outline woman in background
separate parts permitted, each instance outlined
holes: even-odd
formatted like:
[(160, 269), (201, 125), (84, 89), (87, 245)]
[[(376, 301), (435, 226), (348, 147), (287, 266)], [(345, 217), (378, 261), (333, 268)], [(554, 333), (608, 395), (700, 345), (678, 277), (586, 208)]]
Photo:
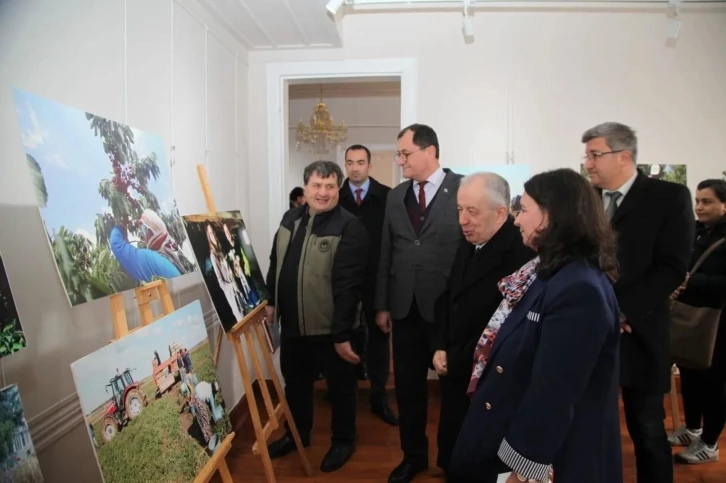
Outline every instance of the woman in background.
[[(718, 440), (726, 423), (726, 312), (722, 312), (715, 344), (711, 368), (702, 370), (679, 367), (682, 394), (686, 425), (675, 431), (668, 439), (672, 446), (688, 446), (674, 457), (676, 462), (695, 464), (719, 461)], [(690, 268), (709, 247), (720, 239), (726, 238), (726, 181), (712, 179), (703, 181), (698, 185), (695, 199), (696, 225), (696, 236)], [(696, 273), (688, 275), (683, 285), (675, 291), (671, 298), (695, 307), (723, 308), (726, 303), (726, 243), (722, 243), (703, 263)]]
[(450, 482), (496, 483), (499, 473), (512, 472), (506, 483), (525, 481), (547, 482), (553, 469), (555, 483), (622, 483), (621, 441), (618, 409), (620, 324), (618, 304), (608, 274), (615, 276), (616, 260), (615, 236), (606, 218), (601, 200), (583, 177), (569, 168), (540, 173), (526, 182), (520, 212), (515, 222), (520, 229), (525, 244), (537, 252), (538, 256), (498, 284), (504, 298), (481, 337), (474, 355), (475, 366), (468, 391), (473, 400), (452, 454)]

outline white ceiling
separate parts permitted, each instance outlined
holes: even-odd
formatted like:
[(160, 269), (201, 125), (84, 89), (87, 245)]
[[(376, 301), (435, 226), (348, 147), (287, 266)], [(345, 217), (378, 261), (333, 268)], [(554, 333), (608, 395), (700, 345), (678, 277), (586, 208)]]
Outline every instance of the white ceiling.
[(327, 0), (199, 0), (200, 4), (243, 45), (249, 50), (258, 50), (304, 48), (332, 48), (341, 46), (341, 39), (335, 22), (326, 9)]

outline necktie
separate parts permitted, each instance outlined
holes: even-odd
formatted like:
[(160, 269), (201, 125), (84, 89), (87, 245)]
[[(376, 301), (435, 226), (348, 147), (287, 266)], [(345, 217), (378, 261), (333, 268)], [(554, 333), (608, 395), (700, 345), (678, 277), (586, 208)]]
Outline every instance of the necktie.
[(356, 202), (359, 207), (362, 203), (362, 201), (361, 194), (363, 190), (360, 188), (359, 188), (355, 190), (356, 196)]
[(424, 189), (424, 185), (428, 182), (427, 181), (423, 181), (419, 183), (419, 190), (418, 197), (420, 212), (423, 213), (426, 209), (426, 198)]
[(610, 199), (609, 203), (605, 211), (607, 217), (610, 221), (614, 215), (617, 208), (617, 201), (622, 197), (622, 193), (617, 191), (613, 192), (605, 193)]

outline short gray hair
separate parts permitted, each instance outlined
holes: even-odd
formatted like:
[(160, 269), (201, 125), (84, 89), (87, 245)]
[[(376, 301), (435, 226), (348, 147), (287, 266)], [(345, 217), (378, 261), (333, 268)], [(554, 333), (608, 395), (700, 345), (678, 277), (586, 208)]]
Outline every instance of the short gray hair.
[(606, 122), (589, 129), (582, 135), (582, 143), (586, 143), (593, 139), (600, 138), (604, 138), (608, 146), (614, 151), (626, 150), (631, 153), (632, 161), (635, 163), (637, 159), (637, 137), (634, 130), (628, 126), (617, 122)]
[(476, 181), (481, 181), (484, 189), (484, 194), (487, 199), (488, 204), (493, 210), (503, 205), (509, 212), (511, 200), (510, 187), (506, 179), (496, 173), (488, 172), (477, 172), (461, 178), (460, 186)]
[(335, 175), (337, 179), (337, 185), (339, 189), (343, 183), (343, 174), (341, 168), (335, 163), (331, 161), (319, 160), (311, 163), (304, 169), (303, 177), (304, 179), (304, 184), (307, 185), (312, 175), (316, 174), (322, 178), (328, 178), (332, 175)]

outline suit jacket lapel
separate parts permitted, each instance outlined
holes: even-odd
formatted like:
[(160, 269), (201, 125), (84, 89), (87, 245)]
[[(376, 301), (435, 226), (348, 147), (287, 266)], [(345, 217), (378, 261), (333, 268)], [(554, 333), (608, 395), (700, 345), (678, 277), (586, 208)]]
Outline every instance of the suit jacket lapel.
[(496, 337), (490, 354), (487, 360), (492, 360), (497, 352), (508, 336), (512, 334), (515, 329), (524, 321), (529, 310), (538, 299), (542, 291), (546, 285), (546, 282), (536, 279), (529, 288), (522, 298), (515, 306), (501, 327)]
[(432, 222), (431, 220), (436, 217), (438, 213), (446, 207), (448, 199), (454, 191), (456, 180), (456, 175), (449, 171), (447, 172), (445, 177), (435, 196), (436, 200), (429, 211), (429, 214), (426, 218), (423, 225), (420, 230), (420, 235), (424, 232)]
[(513, 221), (510, 217), (505, 223), (486, 245), (479, 250), (482, 253), (474, 252), (475, 248), (470, 246), (468, 265), (464, 276), (458, 278), (462, 281), (451, 288), (453, 297), (457, 296), (462, 292), (475, 284), (484, 277), (488, 276), (490, 272), (503, 262), (502, 254), (511, 246), (513, 237), (517, 227), (513, 226)]
[(410, 232), (410, 234), (413, 238), (417, 238), (418, 236), (414, 230), (408, 210), (406, 206), (405, 198), (407, 195), (409, 190), (411, 190), (414, 182), (410, 180), (405, 182), (406, 184), (405, 189), (396, 193), (398, 198), (394, 206), (396, 209), (401, 210), (403, 216), (405, 220), (405, 224)]
[(647, 180), (647, 176), (638, 169), (638, 174), (631, 187), (616, 210), (610, 224), (615, 225), (628, 213), (635, 207), (638, 205), (645, 191)]

